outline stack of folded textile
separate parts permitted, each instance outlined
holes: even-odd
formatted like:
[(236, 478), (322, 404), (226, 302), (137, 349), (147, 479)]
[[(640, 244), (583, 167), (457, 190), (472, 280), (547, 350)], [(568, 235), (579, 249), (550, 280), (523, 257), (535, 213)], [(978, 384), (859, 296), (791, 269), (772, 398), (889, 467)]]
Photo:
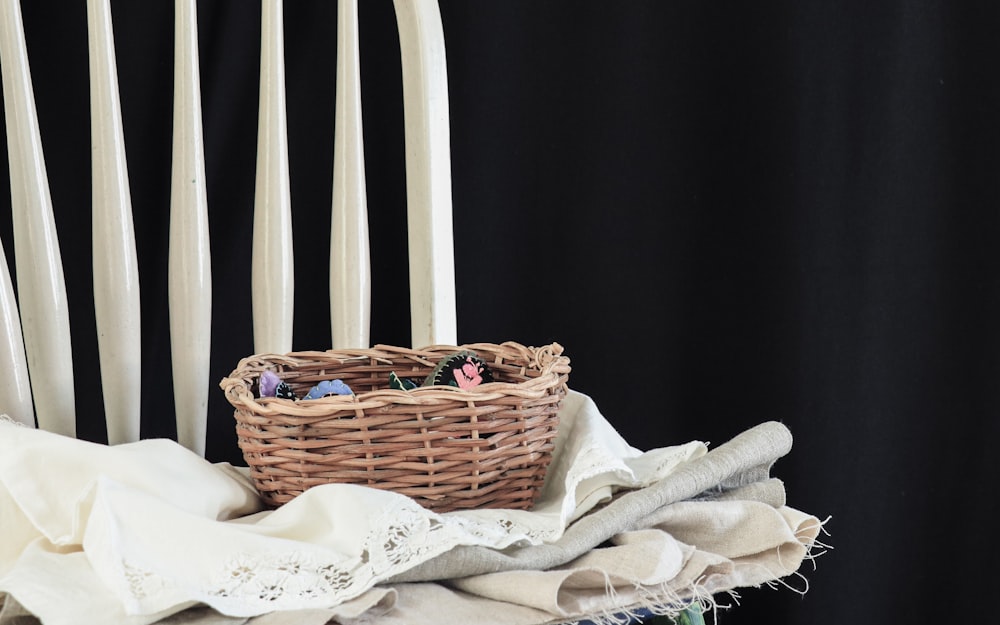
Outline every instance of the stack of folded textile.
[(823, 522), (786, 504), (783, 483), (771, 476), (772, 464), (791, 450), (791, 433), (778, 422), (761, 423), (714, 449), (698, 441), (645, 451), (630, 446), (613, 428), (589, 397), (571, 390), (562, 407), (559, 436), (543, 493), (532, 510), (483, 509), (437, 514), (396, 493), (352, 485), (319, 485), (274, 511), (265, 508), (242, 468), (208, 462), (167, 439), (108, 447), (0, 422), (0, 625), (33, 615), (46, 625), (93, 623), (314, 624), (338, 623), (523, 625), (582, 621), (609, 622), (632, 613), (673, 614), (691, 605), (710, 610), (717, 598), (740, 588), (785, 583), (813, 553)]

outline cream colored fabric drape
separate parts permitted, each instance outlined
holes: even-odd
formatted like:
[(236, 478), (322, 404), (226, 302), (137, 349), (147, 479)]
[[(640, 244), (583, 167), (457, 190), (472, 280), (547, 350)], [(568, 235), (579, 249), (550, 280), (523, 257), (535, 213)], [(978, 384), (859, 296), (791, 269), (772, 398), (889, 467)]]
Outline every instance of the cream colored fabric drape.
[(769, 474), (773, 462), (791, 449), (791, 435), (781, 423), (762, 423), (713, 450), (698, 440), (644, 452), (631, 446), (618, 434), (589, 397), (572, 391), (564, 406), (556, 452), (543, 495), (533, 511), (485, 510), (435, 514), (394, 493), (349, 485), (318, 486), (276, 511), (264, 510), (243, 470), (224, 464), (212, 464), (171, 441), (153, 439), (111, 448), (10, 424), (0, 424), (0, 596), (5, 597), (0, 622), (5, 625), (30, 612), (47, 625), (91, 622), (142, 624), (158, 622), (252, 623), (439, 623), (443, 613), (452, 621), (511, 625), (601, 618), (639, 608), (665, 611), (736, 588), (775, 583), (798, 573), (822, 529), (819, 518), (786, 505), (782, 483)]

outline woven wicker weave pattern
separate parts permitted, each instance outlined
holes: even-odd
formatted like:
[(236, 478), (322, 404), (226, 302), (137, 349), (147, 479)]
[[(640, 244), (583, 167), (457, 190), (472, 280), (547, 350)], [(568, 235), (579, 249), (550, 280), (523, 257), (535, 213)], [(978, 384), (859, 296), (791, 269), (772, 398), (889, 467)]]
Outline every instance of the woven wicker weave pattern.
[[(417, 350), (380, 345), (371, 349), (301, 352), (279, 355), (256, 355), (241, 360), (234, 372), (220, 383), (235, 411), (238, 440), (256, 486), (267, 503), (277, 507), (313, 486), (329, 483), (359, 484), (406, 494), (436, 512), (479, 507), (530, 509), (543, 484), (558, 426), (558, 409), (566, 393), (570, 364), (557, 343), (537, 349), (509, 341), (502, 344), (481, 343), (458, 346), (433, 346)], [(388, 389), (389, 372), (422, 380), (442, 358), (464, 349), (475, 351), (490, 367), (496, 381), (467, 391), (438, 385), (403, 391)], [(256, 397), (256, 382), (264, 370), (274, 370), (301, 397), (318, 381), (341, 378), (356, 394), (303, 401)]]

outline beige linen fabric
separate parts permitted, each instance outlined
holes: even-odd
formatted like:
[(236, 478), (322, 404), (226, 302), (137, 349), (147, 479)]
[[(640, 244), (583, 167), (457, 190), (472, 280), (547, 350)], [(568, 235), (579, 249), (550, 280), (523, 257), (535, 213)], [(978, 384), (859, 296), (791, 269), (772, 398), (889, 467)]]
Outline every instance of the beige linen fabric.
[(817, 518), (786, 506), (783, 484), (769, 474), (772, 463), (791, 449), (791, 434), (779, 423), (762, 423), (713, 450), (698, 441), (641, 452), (623, 440), (588, 397), (572, 391), (565, 404), (553, 464), (542, 497), (533, 511), (482, 510), (434, 515), (401, 495), (357, 486), (333, 485), (315, 488), (276, 511), (264, 510), (244, 471), (225, 464), (211, 464), (166, 439), (109, 447), (0, 423), (0, 625), (41, 621), (46, 625), (183, 623), (279, 625), (285, 623), (438, 623), (445, 613), (449, 621), (509, 625), (601, 618), (637, 607), (670, 610), (685, 601), (743, 586), (771, 583), (798, 570), (822, 526)]

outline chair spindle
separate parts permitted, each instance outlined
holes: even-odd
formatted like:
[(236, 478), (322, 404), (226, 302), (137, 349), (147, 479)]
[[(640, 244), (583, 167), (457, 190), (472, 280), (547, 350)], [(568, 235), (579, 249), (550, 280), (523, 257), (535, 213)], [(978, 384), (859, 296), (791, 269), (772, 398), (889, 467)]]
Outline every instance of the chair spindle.
[(370, 343), (371, 276), (362, 124), (357, 0), (340, 0), (338, 9), (336, 91), (333, 196), (330, 254), (330, 298), (332, 345), (333, 349), (368, 348)]
[(414, 347), (438, 344), (455, 344), (457, 332), (452, 213), (449, 108), (446, 62), (443, 31), (439, 7), (435, 0), (394, 0), (400, 42), (404, 105), (410, 293), (411, 305), (411, 340)]
[(196, 0), (177, 0), (175, 4), (174, 96), (168, 277), (168, 293), (171, 343), (172, 378), (178, 443), (197, 453), (205, 455), (210, 366), (212, 294), (209, 227), (208, 222), (199, 62)]
[[(68, 305), (60, 251), (39, 130), (19, 3), (15, 0), (2, 0), (0, 15), (0, 60), (2, 71), (15, 252), (15, 260), (23, 344), (39, 428), (70, 436), (76, 436), (75, 395), (64, 389), (74, 389)], [(25, 392), (23, 370), (16, 345), (17, 333), (11, 326), (19, 317), (5, 310), (7, 342), (12, 352), (15, 394), (20, 397)], [(15, 416), (21, 422), (32, 423), (31, 415), (25, 412)], [(30, 408), (20, 399), (17, 410), (26, 411)], [(3, 298), (10, 297), (5, 285)]]
[(113, 31), (109, 0), (87, 0), (90, 80), (92, 159), (92, 219), (94, 296), (102, 387), (109, 445), (135, 441), (140, 438), (141, 339), (139, 278), (118, 83)]
[(292, 350), (294, 277), (293, 269), (290, 190), (289, 186), (283, 31), (283, 0), (263, 0), (262, 8), (258, 141), (251, 269), (254, 346), (255, 353), (286, 353)]

